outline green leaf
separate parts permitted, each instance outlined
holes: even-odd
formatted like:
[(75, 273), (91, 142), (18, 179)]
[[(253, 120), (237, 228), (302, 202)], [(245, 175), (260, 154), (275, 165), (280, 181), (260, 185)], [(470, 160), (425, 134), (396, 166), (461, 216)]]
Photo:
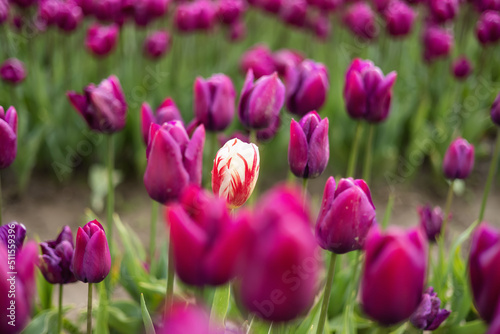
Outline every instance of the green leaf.
[(141, 312), (139, 305), (133, 301), (119, 301), (113, 302), (108, 306), (109, 321), (109, 325), (110, 329), (119, 333), (125, 334), (132, 333), (139, 333), (142, 327)]
[(22, 334), (57, 334), (57, 310), (46, 310), (37, 314), (31, 321), (28, 325), (22, 332)]
[(141, 305), (142, 317), (146, 334), (155, 334), (155, 332), (153, 324), (149, 313), (145, 303), (143, 294), (141, 294)]
[(471, 321), (459, 326), (453, 326), (449, 329), (448, 333), (459, 334), (484, 334), (487, 330), (487, 328), (485, 324), (480, 320), (474, 320), (476, 321)]
[(319, 320), (321, 307), (324, 293), (324, 288), (321, 294), (316, 303), (309, 313), (299, 325), (295, 332), (297, 334), (305, 334), (314, 333), (317, 328), (317, 324)]
[(210, 319), (211, 325), (213, 325), (217, 328), (225, 328), (225, 321), (226, 315), (230, 301), (230, 284), (226, 284), (216, 288), (212, 304)]

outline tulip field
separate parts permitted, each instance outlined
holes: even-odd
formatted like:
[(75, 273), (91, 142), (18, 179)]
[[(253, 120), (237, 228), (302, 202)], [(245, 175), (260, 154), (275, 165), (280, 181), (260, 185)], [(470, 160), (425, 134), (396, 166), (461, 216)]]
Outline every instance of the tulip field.
[[(289, 334), (401, 334), (405, 333), (500, 334), (500, 224), (498, 206), (500, 187), (500, 0), (0, 0), (0, 333), (49, 334), (138, 334)], [(409, 217), (394, 214), (397, 207)]]

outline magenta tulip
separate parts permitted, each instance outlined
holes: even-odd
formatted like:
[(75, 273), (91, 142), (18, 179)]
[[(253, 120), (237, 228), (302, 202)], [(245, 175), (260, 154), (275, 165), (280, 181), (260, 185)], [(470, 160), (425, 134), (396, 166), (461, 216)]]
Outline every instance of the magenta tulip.
[(87, 31), (85, 42), (86, 48), (92, 53), (97, 56), (105, 56), (109, 54), (115, 47), (117, 43), (118, 38), (119, 30), (118, 26), (114, 24), (110, 26), (102, 26), (96, 23), (91, 25)]
[(147, 37), (144, 43), (143, 49), (145, 55), (152, 59), (156, 59), (160, 58), (164, 55), (170, 50), (171, 44), (171, 37), (168, 32), (159, 30), (154, 32)]
[(300, 27), (298, 28), (305, 26), (307, 17), (307, 4), (306, 0), (286, 0), (283, 4), (280, 10), (280, 16), (283, 21), (288, 24), (293, 26)]
[[(206, 310), (198, 306), (191, 304), (186, 305), (184, 303), (176, 304), (169, 310), (168, 314), (163, 321), (162, 328), (156, 328), (156, 333), (161, 334), (185, 334), (189, 333), (204, 334), (217, 334), (216, 330), (210, 329), (209, 316)], [(225, 333), (229, 333), (227, 330)]]
[(241, 70), (246, 74), (251, 69), (253, 72), (256, 79), (258, 79), (263, 76), (270, 75), (276, 71), (274, 64), (273, 56), (270, 50), (264, 45), (256, 45), (244, 53), (241, 59), (240, 66)]
[(415, 11), (403, 1), (396, 0), (391, 2), (386, 10), (385, 9), (384, 15), (386, 23), (386, 28), (390, 35), (395, 36), (405, 36), (412, 32), (411, 31), (413, 27), (415, 19), (417, 15)]
[(471, 62), (465, 57), (463, 56), (458, 58), (453, 62), (452, 67), (452, 72), (455, 78), (459, 80), (463, 80), (467, 78), (472, 72), (473, 68)]
[(20, 251), (23, 245), (26, 235), (26, 228), (24, 225), (17, 222), (11, 222), (11, 223), (0, 226), (0, 243), (3, 243), (8, 249), (12, 249), (16, 252)]
[(160, 18), (166, 14), (168, 9), (168, 6), (171, 0), (142, 0), (140, 1), (134, 1), (133, 6), (133, 14), (135, 23), (139, 26), (145, 26), (149, 24), (153, 19)]
[(182, 118), (178, 109), (174, 101), (168, 96), (157, 109), (155, 114), (148, 103), (143, 103), (141, 107), (141, 130), (143, 139), (145, 144), (147, 145), (149, 141), (149, 134), (151, 123), (162, 125), (167, 122), (174, 121), (174, 120), (182, 122)]
[(424, 51), (424, 58), (427, 62), (431, 62), (439, 58), (448, 56), (453, 46), (453, 34), (445, 29), (436, 25), (432, 24), (427, 24), (424, 29), (423, 37)]
[(241, 20), (243, 15), (246, 10), (246, 5), (245, 1), (241, 0), (220, 0), (218, 3), (218, 16), (223, 24), (232, 25)]
[(487, 10), (481, 14), (476, 26), (476, 34), (478, 39), (483, 45), (487, 45), (497, 43), (500, 39), (500, 13), (491, 10)]
[(466, 179), (471, 172), (474, 166), (474, 146), (468, 143), (468, 141), (462, 138), (456, 138), (450, 145), (444, 157), (443, 162), (443, 172), (446, 178), (451, 179)]
[(429, 9), (430, 14), (433, 20), (438, 23), (443, 23), (454, 19), (458, 13), (460, 4), (460, 0), (428, 0), (427, 4)]
[(7, 0), (0, 0), (0, 24), (4, 23), (8, 18), (9, 17), (10, 9), (9, 1)]
[(14, 107), (11, 106), (6, 113), (1, 105), (0, 108), (0, 170), (9, 167), (14, 161), (16, 157), (17, 151), (17, 113)]
[(285, 77), (288, 71), (292, 70), (302, 62), (304, 58), (298, 51), (289, 49), (282, 49), (277, 51), (272, 55), (274, 64), (274, 67), (280, 76)]
[(27, 74), (24, 63), (19, 60), (15, 58), (9, 58), (3, 62), (0, 66), (0, 77), (5, 81), (12, 84), (17, 84), (21, 82), (26, 78)]
[(364, 2), (356, 2), (349, 7), (345, 12), (343, 17), (343, 21), (346, 26), (356, 35), (363, 39), (371, 40), (377, 36), (378, 32), (375, 23), (375, 16), (369, 5)]

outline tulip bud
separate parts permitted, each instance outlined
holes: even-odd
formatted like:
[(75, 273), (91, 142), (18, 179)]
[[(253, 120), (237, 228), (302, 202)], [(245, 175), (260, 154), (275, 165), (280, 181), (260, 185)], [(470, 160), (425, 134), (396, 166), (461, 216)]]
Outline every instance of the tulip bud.
[(451, 179), (466, 179), (471, 172), (474, 166), (474, 146), (468, 143), (468, 141), (462, 138), (456, 138), (450, 145), (444, 157), (443, 164), (443, 172), (446, 178)]
[(196, 16), (196, 25), (197, 29), (202, 30), (208, 30), (212, 29), (216, 22), (217, 10), (216, 6), (212, 1), (208, 0), (199, 0), (193, 3), (195, 7), (197, 15)]
[(424, 29), (423, 39), (424, 47), (424, 58), (427, 62), (431, 62), (438, 58), (448, 56), (453, 46), (453, 34), (445, 29), (433, 24), (428, 24)]
[(411, 31), (413, 27), (415, 19), (417, 15), (413, 9), (402, 1), (396, 0), (390, 3), (387, 9), (384, 13), (386, 24), (387, 30), (391, 36), (404, 36), (408, 35)]
[(242, 0), (220, 0), (218, 4), (218, 17), (220, 18), (221, 22), (228, 25), (232, 25), (240, 20), (243, 14), (246, 10), (246, 3)]
[(4, 108), (0, 105), (0, 170), (8, 167), (12, 164), (16, 157), (17, 151), (17, 113), (14, 107), (11, 106), (5, 114)]
[(149, 35), (146, 39), (144, 43), (143, 49), (145, 55), (152, 59), (157, 59), (161, 57), (168, 52), (171, 46), (171, 36), (165, 31), (156, 31)]
[[(24, 225), (16, 222), (11, 222), (11, 223), (0, 226), (0, 243), (4, 243), (5, 247), (10, 249), (13, 247), (8, 245), (13, 244), (16, 252), (20, 251), (24, 242), (26, 235), (26, 229)], [(14, 240), (10, 243), (9, 240)]]
[(275, 72), (275, 69), (272, 52), (266, 46), (262, 45), (256, 45), (244, 53), (241, 59), (240, 67), (243, 72), (246, 73), (251, 69), (257, 79), (263, 76), (270, 75)]
[(99, 1), (94, 1), (93, 6), (93, 13), (98, 20), (103, 21), (114, 21), (121, 15), (122, 5), (122, 0), (97, 0)]
[(331, 176), (326, 183), (319, 216), (316, 225), (316, 238), (319, 244), (322, 248), (338, 254), (341, 254), (356, 250), (362, 249), (365, 243), (366, 236), (372, 224), (376, 223), (376, 218), (375, 207), (373, 204), (370, 191), (364, 180), (342, 179), (335, 190), (335, 179)]
[(428, 242), (436, 242), (437, 238), (441, 233), (441, 229), (444, 218), (444, 214), (441, 209), (441, 208), (437, 206), (433, 209), (428, 205), (417, 208), (420, 218), (420, 225), (425, 232), (427, 236)]
[(452, 67), (452, 71), (454, 76), (459, 80), (463, 80), (465, 79), (471, 74), (472, 70), (472, 66), (469, 60), (465, 57), (460, 57), (453, 62)]
[(396, 324), (409, 318), (417, 309), (421, 302), (426, 270), (427, 248), (427, 243), (420, 230), (416, 228), (405, 231), (392, 227), (383, 233), (376, 224), (370, 231), (366, 239), (365, 250), (365, 261), (361, 281), (361, 306), (365, 313), (371, 318), (385, 326)]
[(307, 16), (307, 2), (304, 0), (289, 0), (284, 2), (280, 10), (280, 16), (284, 22), (290, 25), (298, 27), (302, 27), (305, 25)]
[(103, 133), (113, 133), (121, 130), (125, 127), (127, 106), (122, 88), (117, 77), (112, 75), (100, 83), (97, 88), (93, 83), (84, 88), (84, 94), (78, 94), (72, 91), (68, 92), (67, 95), (72, 105), (82, 116), (92, 130)]
[(386, 120), (390, 110), (392, 95), (392, 88), (396, 80), (397, 76), (396, 72), (391, 72), (385, 77), (380, 69), (367, 59), (366, 61), (356, 58), (351, 64), (346, 74), (346, 80), (344, 88), (344, 98), (349, 116), (356, 119), (363, 118), (369, 122), (376, 123)]
[(476, 26), (476, 34), (479, 41), (484, 45), (492, 44), (498, 42), (500, 39), (500, 13), (491, 10), (487, 10), (481, 14)]
[(144, 142), (147, 145), (149, 141), (149, 134), (151, 123), (159, 124), (160, 126), (167, 122), (176, 120), (182, 122), (182, 118), (178, 109), (174, 101), (170, 98), (166, 98), (158, 108), (154, 115), (151, 108), (148, 103), (143, 103), (141, 107), (141, 129)]
[(89, 51), (95, 55), (100, 56), (105, 56), (109, 54), (115, 47), (117, 42), (119, 31), (119, 27), (115, 24), (108, 26), (102, 26), (96, 23), (91, 25), (87, 31), (85, 42), (86, 47)]
[(76, 243), (70, 269), (74, 274), (77, 279), (85, 283), (98, 283), (104, 280), (109, 273), (111, 268), (111, 257), (105, 232), (103, 227), (96, 219), (86, 224), (83, 228), (79, 227), (76, 238)]
[(37, 18), (45, 23), (46, 26), (56, 25), (57, 21), (57, 17), (59, 14), (60, 9), (63, 5), (62, 1), (56, 0), (47, 0), (39, 3), (38, 9), (38, 14)]
[(317, 290), (316, 286), (321, 265), (321, 258), (319, 250), (310, 229), (311, 222), (300, 192), (296, 189), (291, 189), (284, 186), (278, 186), (269, 191), (256, 205), (256, 210), (252, 223), (253, 231), (248, 236), (250, 245), (247, 254), (247, 258), (240, 274), (241, 282), (238, 287), (239, 293), (243, 306), (251, 312), (268, 321), (288, 321), (306, 313), (313, 304)]
[(64, 226), (57, 239), (40, 243), (41, 253), (39, 266), (41, 271), (47, 281), (52, 284), (64, 284), (76, 282), (76, 278), (70, 268), (74, 250), (72, 230), (68, 226)]
[(73, 2), (69, 1), (70, 2), (65, 2), (60, 6), (56, 16), (56, 23), (59, 28), (64, 31), (69, 32), (74, 31), (79, 25), (83, 18), (83, 14), (81, 8)]
[(500, 93), (496, 98), (492, 106), (491, 111), (491, 118), (494, 123), (498, 126), (500, 126)]
[(235, 105), (235, 99), (236, 93), (232, 82), (230, 78), (223, 74), (216, 74), (206, 80), (200, 77), (197, 77), (194, 84), (194, 114), (196, 119), (209, 131), (222, 131), (230, 125), (234, 117)]
[(450, 311), (440, 308), (441, 304), (441, 300), (438, 297), (436, 292), (435, 294), (433, 287), (429, 287), (424, 293), (420, 304), (417, 309), (410, 318), (410, 322), (417, 328), (423, 330), (432, 331), (436, 329), (447, 319), (450, 314)]
[(287, 49), (283, 49), (277, 51), (272, 55), (274, 64), (276, 70), (280, 76), (285, 76), (288, 71), (293, 69), (301, 63), (305, 59), (298, 51), (294, 50)]
[(459, 10), (459, 4), (460, 6), (459, 0), (428, 0), (427, 4), (432, 18), (435, 22), (439, 23), (443, 23), (447, 21), (453, 20), (456, 16)]
[(275, 118), (279, 116), (279, 113), (284, 103), (285, 95), (285, 88), (278, 76), (276, 72), (271, 75), (262, 77), (254, 83), (254, 76), (252, 70), (248, 71), (242, 90), (238, 107), (239, 113), (239, 119), (244, 126), (251, 129), (261, 129), (269, 127)]
[(375, 25), (375, 16), (369, 5), (363, 2), (357, 2), (349, 7), (344, 14), (343, 21), (351, 31), (351, 32), (364, 39), (370, 40), (374, 38), (379, 34)]
[(9, 58), (2, 63), (0, 67), (0, 77), (5, 81), (12, 84), (17, 84), (25, 80), (27, 74), (23, 62), (15, 58)]

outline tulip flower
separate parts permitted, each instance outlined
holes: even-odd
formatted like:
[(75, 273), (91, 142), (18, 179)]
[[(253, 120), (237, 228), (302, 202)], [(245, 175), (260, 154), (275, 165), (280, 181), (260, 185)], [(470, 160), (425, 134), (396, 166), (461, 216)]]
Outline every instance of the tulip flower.
[(242, 16), (246, 10), (246, 3), (242, 0), (220, 0), (218, 3), (218, 16), (222, 23), (229, 25), (232, 25), (240, 20)]
[(246, 127), (252, 129), (261, 129), (269, 127), (278, 115), (284, 103), (285, 95), (285, 87), (279, 78), (276, 72), (271, 75), (262, 77), (254, 83), (254, 78), (253, 71), (249, 69), (240, 96), (238, 108), (240, 122)]
[(491, 118), (494, 123), (498, 126), (500, 126), (500, 93), (496, 98), (492, 106), (491, 111)]
[(270, 75), (276, 71), (275, 67), (272, 52), (264, 45), (256, 45), (244, 53), (241, 59), (240, 66), (241, 70), (246, 74), (251, 69), (253, 72), (256, 79), (257, 79), (263, 76)]
[(306, 114), (298, 123), (292, 118), (290, 129), (290, 141), (288, 151), (288, 160), (292, 173), (296, 176), (302, 178), (315, 178), (321, 175), (327, 166), (329, 158), (329, 144), (328, 133), (329, 123), (328, 118), (321, 119), (317, 112), (313, 111)]
[(438, 23), (443, 23), (454, 19), (458, 13), (460, 4), (458, 0), (428, 0), (427, 4), (429, 9), (430, 14), (433, 20)]
[(425, 232), (427, 236), (428, 242), (436, 242), (437, 238), (441, 233), (441, 230), (444, 218), (444, 214), (440, 207), (437, 206), (432, 209), (429, 205), (425, 205), (427, 206), (417, 208), (420, 218), (420, 225)]
[(103, 227), (96, 219), (87, 223), (83, 228), (79, 227), (77, 232), (75, 248), (70, 268), (76, 278), (81, 281), (87, 283), (98, 283), (104, 280), (109, 273), (111, 268), (111, 257), (105, 232)]
[(227, 128), (233, 120), (235, 108), (235, 99), (236, 93), (232, 82), (230, 78), (223, 74), (216, 74), (207, 79), (197, 77), (194, 84), (194, 111), (195, 117), (200, 123), (204, 125), (206, 130), (211, 131), (221, 131)]
[(332, 11), (339, 7), (343, 2), (345, 0), (307, 0), (308, 4), (319, 9), (323, 11)]
[(242, 40), (246, 37), (247, 29), (245, 23), (242, 21), (238, 21), (236, 22), (235, 22), (229, 26), (228, 37), (230, 41), (238, 41)]
[(331, 33), (331, 25), (330, 20), (328, 16), (323, 14), (320, 14), (315, 17), (308, 19), (308, 22), (306, 24), (310, 30), (314, 33), (319, 40), (324, 41), (325, 41), (330, 37)]
[(260, 7), (267, 12), (276, 14), (280, 12), (281, 8), (286, 0), (255, 0), (257, 3), (259, 7)]
[(161, 57), (168, 52), (171, 46), (171, 36), (165, 31), (156, 31), (149, 35), (146, 39), (144, 43), (143, 49), (145, 55), (152, 59), (157, 59)]
[(469, 60), (465, 57), (459, 57), (453, 62), (452, 67), (452, 72), (455, 77), (459, 80), (463, 80), (465, 79), (471, 74), (472, 70), (472, 66)]
[(153, 19), (163, 17), (167, 11), (170, 0), (142, 0), (140, 1), (134, 1), (133, 6), (133, 14), (135, 23), (139, 26), (145, 26), (149, 24)]
[(111, 76), (103, 80), (97, 87), (93, 83), (84, 88), (84, 94), (78, 94), (72, 91), (68, 92), (67, 95), (72, 105), (82, 116), (92, 130), (103, 133), (113, 133), (122, 130), (125, 126), (127, 105), (125, 101), (125, 97), (119, 81), (116, 76)]
[(21, 8), (27, 8), (31, 6), (35, 5), (40, 1), (38, 0), (12, 0), (11, 2), (15, 4)]
[(298, 51), (294, 50), (287, 49), (283, 49), (277, 51), (272, 55), (274, 64), (276, 70), (280, 76), (284, 77), (288, 71), (293, 69), (301, 63), (305, 59)]
[(500, 1), (496, 0), (473, 0), (469, 1), (472, 2), (475, 6), (477, 10), (481, 13), (485, 11), (490, 10), (500, 11)]
[(59, 14), (60, 9), (63, 5), (63, 2), (56, 0), (46, 0), (40, 2), (38, 8), (38, 18), (41, 22), (42, 20), (46, 26), (51, 26), (57, 24), (57, 18)]
[(370, 40), (376, 37), (378, 33), (375, 23), (375, 16), (369, 5), (364, 2), (356, 2), (349, 7), (344, 14), (343, 19), (344, 24), (356, 35), (364, 39)]
[(408, 319), (417, 309), (421, 302), (425, 279), (427, 252), (427, 243), (419, 228), (415, 228), (405, 231), (395, 227), (383, 232), (375, 225), (370, 231), (366, 239), (365, 250), (365, 261), (361, 281), (361, 305), (364, 312), (371, 318), (385, 326), (393, 325)]
[(185, 187), (191, 183), (201, 185), (203, 149), (205, 140), (205, 130), (203, 125), (198, 126), (190, 139), (184, 127), (180, 121), (171, 121), (162, 125), (151, 124), (147, 154), (148, 161), (144, 177), (144, 183), (147, 191), (151, 198), (160, 203), (165, 204), (178, 199)]
[(102, 26), (96, 23), (88, 28), (86, 37), (85, 42), (86, 47), (89, 51), (95, 55), (100, 56), (105, 56), (109, 54), (115, 47), (118, 39), (119, 30), (118, 26), (114, 24), (110, 26)]
[(177, 6), (174, 16), (174, 21), (175, 25), (179, 31), (188, 32), (196, 30), (210, 30), (214, 26), (217, 13), (217, 10), (213, 2), (206, 0), (202, 0), (194, 2), (188, 3), (183, 3)]
[(492, 10), (487, 10), (481, 14), (476, 26), (476, 34), (478, 39), (483, 45), (487, 45), (495, 43), (500, 40), (500, 13)]
[(70, 268), (74, 250), (72, 230), (68, 226), (64, 226), (56, 240), (49, 241), (40, 243), (42, 254), (40, 257), (39, 267), (43, 275), (48, 282), (52, 284), (64, 284), (76, 282), (76, 278)]
[(248, 200), (254, 189), (259, 175), (260, 163), (259, 149), (254, 143), (245, 143), (237, 139), (232, 139), (225, 144), (217, 153), (214, 162), (212, 173), (212, 189), (215, 194), (226, 200), (228, 206), (232, 209), (240, 207)]
[(154, 115), (149, 103), (143, 103), (141, 107), (141, 129), (144, 142), (147, 145), (149, 141), (149, 133), (152, 122), (159, 125), (165, 124), (164, 123), (176, 120), (182, 122), (182, 118), (178, 109), (174, 101), (168, 96), (157, 109)]
[(188, 333), (205, 334), (215, 334), (217, 333), (210, 329), (209, 316), (205, 310), (198, 306), (192, 305), (176, 304), (171, 308), (163, 322), (163, 326), (155, 331), (158, 334), (184, 334)]
[(244, 247), (249, 230), (249, 220), (246, 214), (236, 218), (232, 218), (226, 204), (225, 200), (214, 196), (196, 186), (192, 185), (186, 188), (181, 197), (180, 204), (175, 204), (167, 208), (167, 220), (170, 225), (170, 238), (173, 248), (173, 258), (177, 274), (182, 281), (188, 284), (200, 286), (207, 285), (221, 285), (226, 283), (234, 277), (244, 251)]
[(96, 18), (101, 21), (110, 21), (112, 22), (117, 20), (121, 14), (122, 8), (122, 0), (99, 0), (97, 1), (93, 1), (93, 13)]
[(80, 7), (72, 1), (62, 3), (58, 10), (56, 17), (56, 25), (62, 30), (67, 32), (71, 32), (75, 30), (83, 19), (83, 13)]
[(344, 98), (349, 116), (356, 119), (362, 118), (372, 123), (377, 123), (385, 120), (390, 112), (392, 93), (392, 88), (396, 80), (397, 76), (396, 72), (391, 72), (384, 77), (383, 72), (369, 60), (362, 60), (357, 58), (351, 64), (346, 74), (346, 80), (344, 88)]
[(288, 24), (293, 26), (300, 27), (298, 28), (305, 26), (306, 22), (307, 14), (307, 4), (306, 0), (286, 0), (283, 4), (280, 10), (280, 16), (283, 21)]
[(317, 290), (317, 282), (321, 261), (320, 253), (310, 228), (311, 222), (299, 189), (291, 189), (284, 186), (277, 186), (264, 195), (256, 205), (252, 226), (254, 231), (248, 235), (249, 241), (249, 248), (247, 258), (240, 274), (239, 295), (244, 307), (258, 316), (268, 321), (288, 321), (306, 313), (313, 304)]
[(0, 24), (4, 23), (8, 18), (9, 17), (10, 9), (9, 1), (7, 0), (0, 0)]
[(326, 183), (319, 215), (316, 224), (316, 238), (320, 246), (325, 249), (337, 254), (341, 254), (356, 250), (362, 249), (364, 245), (367, 234), (373, 224), (376, 224), (376, 218), (375, 207), (373, 204), (370, 191), (367, 184), (362, 180), (345, 179), (341, 179), (336, 189), (336, 184), (334, 178), (330, 177)]
[[(20, 251), (24, 242), (26, 235), (26, 229), (24, 225), (16, 222), (11, 222), (11, 223), (0, 226), (0, 243), (3, 243), (7, 248), (12, 249), (16, 252)], [(9, 240), (14, 240), (10, 242)]]
[(0, 170), (8, 167), (12, 164), (16, 157), (17, 151), (17, 113), (14, 107), (11, 106), (5, 114), (4, 108), (0, 105)]
[(384, 15), (386, 22), (387, 31), (393, 36), (405, 36), (412, 32), (411, 31), (413, 27), (415, 19), (417, 15), (415, 11), (408, 5), (402, 1), (396, 0), (391, 2), (386, 10), (385, 9)]
[(12, 84), (17, 84), (23, 81), (26, 77), (27, 73), (24, 64), (19, 60), (15, 58), (9, 58), (3, 62), (0, 66), (0, 77), (5, 81)]
[(374, 0), (372, 1), (375, 8), (380, 14), (383, 14), (389, 6), (393, 0)]
[(469, 274), (474, 304), (481, 318), (490, 324), (494, 319), (494, 314), (495, 310), (500, 303), (500, 289), (498, 289), (498, 283), (500, 279), (500, 271), (497, 269), (500, 268), (500, 231), (484, 222), (477, 227), (472, 236), (471, 243), (471, 248), (469, 258)]
[(305, 60), (293, 69), (287, 72), (286, 88), (287, 86), (286, 95), (287, 107), (291, 113), (302, 116), (311, 111), (321, 108), (325, 102), (329, 87), (328, 71), (324, 65), (320, 63), (316, 63), (311, 60)]
[(466, 179), (471, 172), (474, 166), (474, 146), (468, 143), (468, 141), (462, 138), (456, 138), (450, 145), (444, 157), (443, 164), (443, 172), (446, 178), (454, 180), (455, 179)]
[(412, 315), (410, 318), (410, 322), (417, 328), (423, 330), (432, 331), (436, 329), (447, 319), (450, 314), (449, 310), (439, 308), (441, 305), (441, 301), (438, 297), (436, 292), (435, 294), (433, 287), (430, 287), (424, 292), (422, 300), (416, 311)]
[(431, 62), (438, 58), (444, 57), (448, 56), (453, 46), (453, 37), (452, 33), (443, 28), (432, 24), (428, 24), (424, 29), (423, 37), (424, 49), (424, 58), (427, 62)]

